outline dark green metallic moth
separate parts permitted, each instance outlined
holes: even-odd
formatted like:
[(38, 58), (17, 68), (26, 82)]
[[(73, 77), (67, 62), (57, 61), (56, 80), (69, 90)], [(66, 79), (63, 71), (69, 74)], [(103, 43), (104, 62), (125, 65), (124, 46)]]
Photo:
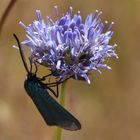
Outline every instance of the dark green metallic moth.
[[(81, 125), (79, 121), (71, 114), (64, 108), (53, 99), (48, 92), (48, 90), (52, 91), (53, 94), (55, 92), (46, 84), (42, 82), (43, 78), (40, 78), (36, 76), (37, 70), (33, 74), (32, 69), (32, 63), (31, 65), (31, 69), (29, 70), (27, 66), (27, 64), (25, 60), (24, 54), (23, 54), (19, 39), (18, 39), (16, 35), (14, 33), (14, 36), (18, 44), (19, 49), (22, 60), (25, 68), (27, 72), (27, 78), (24, 83), (24, 88), (25, 86), (26, 91), (31, 98), (41, 114), (47, 124), (51, 126), (57, 126), (67, 130), (73, 131), (81, 129)], [(59, 95), (54, 95), (57, 96)]]

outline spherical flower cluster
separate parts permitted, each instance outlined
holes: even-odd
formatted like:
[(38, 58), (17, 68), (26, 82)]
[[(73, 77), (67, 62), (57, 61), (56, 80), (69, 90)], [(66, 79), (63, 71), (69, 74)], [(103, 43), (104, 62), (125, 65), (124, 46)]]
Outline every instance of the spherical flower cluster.
[(55, 6), (56, 12), (56, 21), (54, 21), (48, 16), (46, 22), (42, 19), (40, 10), (36, 11), (37, 20), (33, 21), (33, 23), (26, 27), (21, 21), (20, 23), (25, 29), (27, 33), (27, 39), (22, 43), (30, 48), (31, 54), (30, 58), (32, 62), (36, 61), (50, 68), (51, 71), (54, 72), (54, 76), (55, 76), (63, 81), (69, 77), (73, 77), (76, 79), (85, 79), (90, 85), (90, 80), (88, 76), (89, 72), (93, 70), (100, 72), (100, 68), (110, 69), (110, 67), (105, 64), (105, 58), (116, 57), (117, 59), (117, 54), (115, 53), (114, 48), (116, 44), (112, 45), (108, 45), (113, 33), (111, 30), (113, 23), (112, 23), (106, 28), (107, 22), (106, 20), (104, 23), (101, 20), (101, 12), (97, 11), (93, 14), (88, 15), (84, 23), (83, 21), (79, 10), (76, 14), (72, 15), (72, 7), (70, 7), (70, 11), (68, 12), (59, 19), (58, 16), (58, 10)]

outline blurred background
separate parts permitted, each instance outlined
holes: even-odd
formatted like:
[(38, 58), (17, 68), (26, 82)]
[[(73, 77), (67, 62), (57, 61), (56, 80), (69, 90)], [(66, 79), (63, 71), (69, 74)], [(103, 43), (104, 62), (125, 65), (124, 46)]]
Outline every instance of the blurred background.
[[(21, 20), (27, 25), (31, 23), (35, 18), (35, 10), (40, 9), (44, 18), (47, 14), (54, 19), (55, 15), (54, 5), (58, 5), (60, 17), (62, 13), (65, 13), (71, 5), (76, 13), (79, 9), (84, 21), (87, 14), (94, 12), (97, 9), (103, 11), (102, 20), (107, 20), (111, 23), (113, 21), (115, 22), (113, 29), (115, 33), (110, 43), (117, 43), (116, 52), (118, 53), (119, 59), (110, 59), (108, 64), (112, 67), (112, 71), (104, 70), (102, 75), (94, 71), (90, 77), (92, 82), (91, 86), (85, 83), (87, 82), (82, 82), (71, 80), (68, 82), (67, 87), (66, 108), (76, 116), (80, 121), (82, 125), (82, 130), (75, 132), (63, 131), (63, 140), (140, 140), (140, 47), (139, 43), (140, 33), (140, 0), (88, 0), (84, 1), (78, 0), (42, 0), (38, 1), (30, 0), (17, 0), (17, 1), (10, 13), (3, 27), (0, 37), (0, 140), (55, 140), (56, 128), (47, 126), (31, 100), (27, 95), (24, 89), (23, 85), (26, 75), (19, 53), (16, 49), (12, 48), (12, 45), (16, 43), (12, 35), (15, 32), (21, 40), (26, 39), (24, 29), (17, 23)], [(9, 0), (0, 0), (0, 18), (10, 1)]]

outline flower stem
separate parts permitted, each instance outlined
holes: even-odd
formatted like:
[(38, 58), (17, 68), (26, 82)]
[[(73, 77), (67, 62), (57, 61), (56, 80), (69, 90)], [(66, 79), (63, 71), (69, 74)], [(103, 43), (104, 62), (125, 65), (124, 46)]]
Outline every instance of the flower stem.
[(16, 2), (16, 0), (11, 0), (8, 5), (5, 11), (4, 12), (4, 13), (1, 18), (0, 21), (0, 35), (2, 30), (2, 29), (5, 22), (11, 10), (15, 4)]
[[(63, 83), (62, 84), (60, 98), (60, 103), (63, 107), (65, 103), (66, 89), (66, 81)], [(62, 134), (62, 129), (58, 127), (57, 130), (56, 138), (58, 138), (55, 140), (61, 140)]]

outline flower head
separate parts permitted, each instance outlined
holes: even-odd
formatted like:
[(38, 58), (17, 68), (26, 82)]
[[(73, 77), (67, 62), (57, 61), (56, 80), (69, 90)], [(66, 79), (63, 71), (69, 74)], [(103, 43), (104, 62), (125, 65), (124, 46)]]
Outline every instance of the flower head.
[(110, 67), (105, 64), (105, 58), (114, 57), (118, 57), (114, 50), (115, 44), (110, 46), (109, 42), (113, 34), (111, 30), (113, 23), (111, 23), (109, 27), (106, 27), (107, 21), (103, 23), (101, 20), (101, 12), (97, 11), (93, 14), (88, 15), (84, 23), (83, 21), (79, 10), (73, 17), (72, 12), (72, 7), (70, 7), (70, 11), (68, 12), (59, 19), (58, 16), (58, 10), (55, 6), (56, 12), (56, 21), (54, 21), (48, 16), (46, 22), (42, 19), (40, 10), (36, 11), (37, 20), (33, 21), (33, 23), (26, 27), (21, 21), (20, 23), (25, 29), (27, 33), (27, 39), (22, 43), (30, 48), (31, 54), (30, 58), (32, 62), (36, 61), (50, 68), (51, 71), (54, 72), (54, 76), (61, 79), (62, 81), (72, 76), (76, 79), (81, 78), (85, 79), (90, 84), (90, 80), (88, 76), (89, 72), (93, 70), (100, 72), (100, 68), (110, 69)]

